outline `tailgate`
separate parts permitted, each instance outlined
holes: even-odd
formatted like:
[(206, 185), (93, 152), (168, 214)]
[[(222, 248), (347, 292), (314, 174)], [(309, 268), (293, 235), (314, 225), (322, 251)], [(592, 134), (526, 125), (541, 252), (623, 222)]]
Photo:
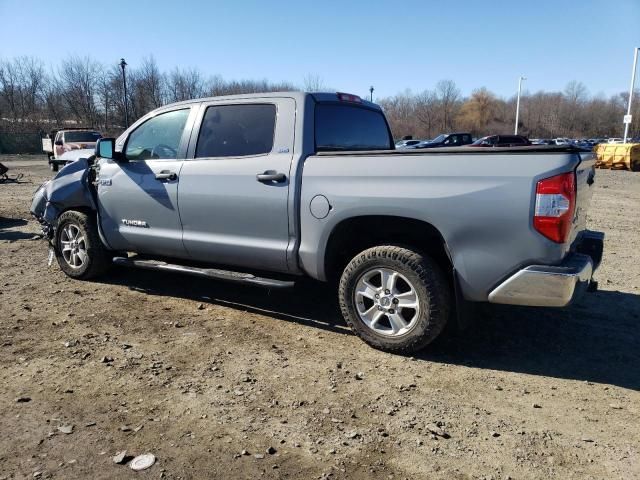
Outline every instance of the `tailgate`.
[(593, 152), (581, 152), (577, 154), (580, 158), (580, 162), (576, 168), (576, 186), (577, 190), (576, 201), (576, 206), (569, 240), (569, 244), (573, 244), (583, 231), (587, 229), (587, 213), (590, 205), (595, 183), (595, 169), (596, 157)]

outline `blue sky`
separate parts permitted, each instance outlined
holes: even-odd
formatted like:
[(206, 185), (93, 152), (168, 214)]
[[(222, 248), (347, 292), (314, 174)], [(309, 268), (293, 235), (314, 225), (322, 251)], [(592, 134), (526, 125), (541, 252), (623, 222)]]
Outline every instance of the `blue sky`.
[(241, 78), (285, 80), (301, 85), (306, 74), (318, 74), (328, 87), (365, 95), (370, 84), (376, 86), (375, 96), (393, 95), (407, 88), (417, 92), (434, 86), (439, 79), (453, 79), (465, 95), (482, 85), (504, 97), (514, 95), (519, 74), (527, 75), (526, 90), (561, 90), (571, 79), (583, 82), (592, 94), (611, 94), (628, 90), (634, 46), (640, 46), (640, 0), (453, 1), (280, 1), (276, 0), (192, 1), (143, 0), (94, 2), (108, 8), (91, 9), (91, 1), (0, 0), (0, 57), (38, 55), (51, 65), (70, 55), (90, 55), (104, 63), (117, 63), (123, 56), (132, 67), (151, 54), (164, 71), (176, 66), (197, 68), (207, 75), (220, 74), (226, 79)]

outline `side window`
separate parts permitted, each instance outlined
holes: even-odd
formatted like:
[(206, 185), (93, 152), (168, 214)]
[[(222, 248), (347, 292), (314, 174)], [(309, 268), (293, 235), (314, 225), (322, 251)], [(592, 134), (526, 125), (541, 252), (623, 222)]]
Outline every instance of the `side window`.
[(464, 135), (463, 138), (462, 144), (467, 144), (471, 143), (471, 137), (468, 135)]
[(127, 141), (125, 153), (127, 159), (132, 160), (163, 159), (176, 159), (178, 150), (184, 129), (189, 113), (189, 109), (184, 109), (162, 113), (146, 121), (130, 134)]
[(272, 104), (238, 104), (232, 105), (211, 106), (207, 108), (201, 126), (196, 149), (195, 158), (212, 157), (229, 157), (255, 155), (270, 153), (273, 147), (276, 116), (276, 107)]
[(442, 143), (445, 145), (450, 145), (455, 143), (456, 136), (450, 136)]

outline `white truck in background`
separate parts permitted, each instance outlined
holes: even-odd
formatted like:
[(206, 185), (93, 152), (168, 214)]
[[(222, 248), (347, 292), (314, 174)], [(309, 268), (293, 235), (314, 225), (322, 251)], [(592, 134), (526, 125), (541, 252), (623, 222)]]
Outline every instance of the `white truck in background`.
[(48, 157), (48, 162), (51, 170), (55, 172), (59, 170), (60, 166), (63, 166), (73, 160), (65, 157), (63, 159), (64, 154), (73, 150), (90, 149), (95, 149), (96, 141), (103, 137), (101, 133), (95, 130), (87, 128), (69, 128), (58, 130), (52, 130), (47, 136), (42, 139), (42, 150)]

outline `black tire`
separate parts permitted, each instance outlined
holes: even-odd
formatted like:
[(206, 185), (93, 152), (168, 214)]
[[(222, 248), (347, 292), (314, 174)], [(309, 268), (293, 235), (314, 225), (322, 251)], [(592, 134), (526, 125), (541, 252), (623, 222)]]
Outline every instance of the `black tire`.
[[(55, 237), (55, 252), (58, 264), (63, 272), (71, 278), (80, 279), (90, 279), (105, 273), (111, 265), (111, 259), (109, 253), (100, 240), (95, 219), (82, 212), (70, 210), (63, 213), (58, 220)], [(83, 263), (77, 267), (72, 266), (66, 258), (62, 251), (63, 247), (62, 241), (67, 239), (68, 237), (65, 231), (66, 228), (76, 229), (80, 232), (78, 237), (84, 239), (78, 244), (82, 246), (85, 254)]]
[(59, 166), (58, 164), (53, 162), (49, 162), (50, 170), (53, 172), (58, 172), (59, 168)]
[[(375, 348), (390, 352), (408, 354), (422, 349), (435, 340), (444, 329), (450, 315), (452, 294), (451, 289), (443, 272), (433, 259), (425, 255), (406, 248), (395, 246), (377, 246), (366, 250), (356, 255), (346, 267), (341, 277), (339, 285), (339, 302), (344, 319), (355, 333), (368, 344)], [(356, 284), (368, 272), (378, 268), (391, 269), (403, 276), (414, 286), (419, 306), (417, 317), (409, 326), (409, 330), (404, 333), (392, 336), (379, 333), (369, 326), (360, 318), (356, 303)]]

